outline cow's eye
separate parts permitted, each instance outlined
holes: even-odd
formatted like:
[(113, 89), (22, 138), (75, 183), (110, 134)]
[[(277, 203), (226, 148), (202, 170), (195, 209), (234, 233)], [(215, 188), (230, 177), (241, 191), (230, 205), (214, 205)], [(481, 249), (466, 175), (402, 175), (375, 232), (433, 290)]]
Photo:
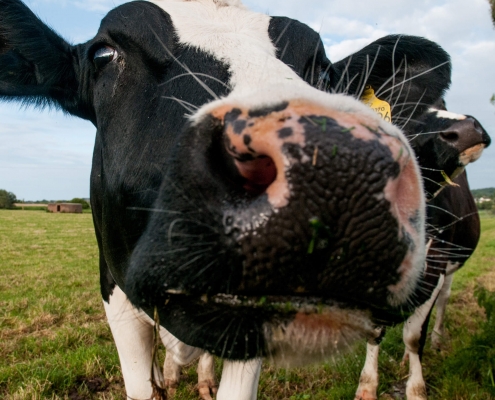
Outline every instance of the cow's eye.
[(94, 55), (93, 59), (95, 66), (99, 69), (103, 68), (106, 65), (117, 58), (118, 55), (117, 50), (109, 46), (102, 46), (101, 48), (97, 49)]

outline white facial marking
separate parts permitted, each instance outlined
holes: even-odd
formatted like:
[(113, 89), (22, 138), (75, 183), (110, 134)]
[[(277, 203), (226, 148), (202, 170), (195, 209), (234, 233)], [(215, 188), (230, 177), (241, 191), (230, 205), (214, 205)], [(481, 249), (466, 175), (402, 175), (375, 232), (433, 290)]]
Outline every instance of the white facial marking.
[(444, 110), (439, 110), (434, 108), (430, 108), (428, 112), (435, 113), (436, 113), (437, 117), (446, 119), (459, 120), (463, 120), (467, 118), (466, 115), (458, 114), (454, 113)]
[(276, 49), (269, 36), (268, 32), (270, 17), (266, 15), (249, 11), (239, 1), (231, 0), (216, 1), (212, 0), (179, 1), (174, 0), (153, 0), (152, 2), (164, 9), (171, 16), (180, 44), (200, 49), (228, 65), (231, 75), (230, 86), (237, 92), (247, 93), (259, 89), (267, 84), (280, 84), (290, 82), (296, 85), (303, 86), (307, 85), (291, 68), (276, 58)]

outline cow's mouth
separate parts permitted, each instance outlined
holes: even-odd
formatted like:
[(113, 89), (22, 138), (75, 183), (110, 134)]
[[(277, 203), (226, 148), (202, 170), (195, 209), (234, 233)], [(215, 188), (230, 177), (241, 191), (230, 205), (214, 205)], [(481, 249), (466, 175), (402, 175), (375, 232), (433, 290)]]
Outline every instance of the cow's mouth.
[[(390, 310), (382, 310), (384, 315), (379, 315), (381, 310), (365, 311), (357, 305), (320, 296), (287, 295), (245, 296), (218, 293), (210, 296), (197, 296), (181, 294), (170, 294), (164, 305), (158, 310), (163, 326), (176, 336), (189, 345), (202, 348), (209, 352), (222, 358), (241, 360), (265, 356), (278, 365), (286, 366), (324, 359), (332, 356), (358, 339), (365, 339), (375, 334), (374, 326), (386, 321), (391, 322)], [(405, 319), (404, 315), (398, 313), (391, 318), (397, 321)]]
[(278, 318), (283, 316), (288, 317), (298, 313), (320, 315), (331, 313), (336, 309), (357, 310), (365, 307), (370, 311), (370, 315), (375, 323), (387, 325), (399, 321), (403, 321), (407, 316), (410, 310), (403, 308), (394, 309), (375, 307), (364, 301), (362, 305), (354, 297), (351, 301), (344, 298), (327, 297), (316, 295), (307, 294), (271, 295), (247, 295), (219, 293), (214, 295), (206, 295), (199, 296), (187, 295), (182, 292), (176, 292), (172, 290), (167, 292), (171, 295), (165, 304), (165, 308), (171, 300), (175, 301), (195, 303), (199, 306), (209, 307), (214, 306), (226, 312), (229, 310), (237, 312), (245, 310), (261, 311), (267, 315), (272, 315)]
[(485, 149), (486, 145), (485, 143), (480, 143), (478, 144), (473, 146), (463, 151), (459, 156), (459, 162), (462, 166), (466, 166), (470, 163), (474, 162), (480, 158), (484, 149)]

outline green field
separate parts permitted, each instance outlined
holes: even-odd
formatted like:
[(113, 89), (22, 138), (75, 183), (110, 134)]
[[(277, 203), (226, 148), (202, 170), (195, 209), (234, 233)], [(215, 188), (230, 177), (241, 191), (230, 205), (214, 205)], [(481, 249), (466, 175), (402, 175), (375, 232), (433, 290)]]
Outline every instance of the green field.
[[(71, 400), (94, 399), (125, 399), (117, 354), (106, 322), (99, 291), (96, 243), (90, 214), (51, 214), (41, 211), (2, 211), (0, 213), (0, 399), (67, 399)], [(428, 385), (429, 399), (495, 399), (495, 336), (485, 322), (485, 315), (473, 296), (473, 291), (478, 283), (495, 291), (495, 216), (484, 214), (482, 220), (483, 235), (478, 250), (466, 266), (456, 275), (453, 294), (448, 311), (446, 324), (449, 340), (439, 354), (427, 348), (424, 358), (424, 372)], [(353, 399), (364, 357), (364, 345), (360, 345), (344, 358), (322, 366), (290, 370), (276, 370), (267, 365), (262, 374), (259, 399)], [(382, 347), (380, 362), (380, 399), (401, 398), (397, 394), (407, 375), (407, 368), (400, 365), (403, 350), (400, 334), (402, 330), (398, 327), (389, 331)], [(195, 392), (195, 373), (192, 367), (185, 371), (176, 399), (197, 399)]]

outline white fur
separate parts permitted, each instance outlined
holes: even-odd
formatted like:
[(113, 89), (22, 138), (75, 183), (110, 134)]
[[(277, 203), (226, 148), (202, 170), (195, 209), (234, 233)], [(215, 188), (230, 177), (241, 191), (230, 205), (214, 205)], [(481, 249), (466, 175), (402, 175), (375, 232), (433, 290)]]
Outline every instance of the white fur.
[(379, 345), (374, 343), (367, 343), (367, 348), (365, 364), (361, 372), (359, 385), (355, 396), (355, 400), (371, 400), (377, 398), (377, 391), (379, 382), (378, 373), (378, 365)]
[(150, 323), (150, 318), (142, 312), (137, 310), (129, 301), (126, 296), (120, 288), (116, 285), (108, 303), (104, 302), (104, 306), (109, 324), (116, 344), (120, 360), (127, 396), (130, 399), (142, 400), (149, 399), (152, 393), (152, 388), (150, 380), (151, 376), (153, 333), (153, 327)]
[(223, 366), (222, 379), (221, 377), (220, 387), (216, 399), (219, 400), (256, 400), (258, 384), (260, 376), (262, 361), (259, 359), (254, 359), (249, 361), (243, 362), (229, 361), (225, 360)]
[(250, 11), (243, 6), (240, 1), (230, 0), (225, 0), (221, 2), (210, 0), (180, 1), (174, 0), (153, 0), (152, 2), (161, 7), (170, 15), (181, 44), (199, 49), (226, 63), (231, 74), (230, 86), (237, 92), (249, 93), (253, 90), (269, 84), (282, 84), (290, 80), (299, 85), (306, 85), (291, 68), (276, 58), (276, 49), (269, 37), (268, 31), (270, 19), (267, 15)]
[[(150, 379), (151, 373), (154, 321), (143, 312), (134, 307), (120, 288), (116, 285), (108, 302), (103, 302), (107, 317), (119, 355), (127, 395), (129, 399), (144, 400), (151, 398), (152, 390)], [(190, 363), (200, 356), (200, 362), (198, 368), (200, 383), (207, 380), (214, 381), (214, 369), (213, 358), (201, 350), (182, 343), (165, 329), (161, 326), (160, 331), (161, 339), (167, 349), (167, 353), (164, 367), (165, 379), (178, 382), (180, 375), (180, 367)]]
[(436, 299), (444, 283), (445, 276), (441, 275), (438, 283), (429, 300), (415, 310), (414, 314), (408, 318), (404, 325), (403, 332), (403, 338), (406, 349), (404, 355), (404, 359), (409, 358), (409, 376), (406, 387), (406, 395), (408, 400), (426, 400), (426, 388), (422, 372), (421, 362), (419, 358), (419, 342), (421, 335), (422, 326)]
[(446, 308), (451, 292), (451, 288), (453, 280), (453, 276), (454, 272), (458, 270), (460, 266), (459, 262), (454, 263), (448, 262), (447, 266), (447, 270), (445, 280), (436, 302), (436, 306), (437, 314), (436, 312), (435, 324), (432, 333), (432, 348), (439, 349), (443, 340), (444, 332), (444, 321)]
[(457, 120), (463, 120), (467, 118), (466, 115), (463, 115), (450, 112), (446, 110), (439, 110), (434, 108), (430, 108), (429, 112), (436, 113), (437, 117), (441, 118)]

